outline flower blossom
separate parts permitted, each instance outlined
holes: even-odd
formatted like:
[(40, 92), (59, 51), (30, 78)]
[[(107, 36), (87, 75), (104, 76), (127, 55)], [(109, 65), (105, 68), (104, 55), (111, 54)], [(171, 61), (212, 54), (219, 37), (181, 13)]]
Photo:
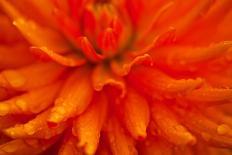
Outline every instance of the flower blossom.
[(34, 155), (38, 154), (47, 155), (80, 155), (84, 154), (97, 155), (221, 155), (228, 155), (232, 154), (232, 52), (232, 0), (190, 0), (186, 2), (182, 0), (152, 0), (148, 1), (144, 0), (0, 0), (0, 128), (1, 132), (0, 147), (0, 155)]

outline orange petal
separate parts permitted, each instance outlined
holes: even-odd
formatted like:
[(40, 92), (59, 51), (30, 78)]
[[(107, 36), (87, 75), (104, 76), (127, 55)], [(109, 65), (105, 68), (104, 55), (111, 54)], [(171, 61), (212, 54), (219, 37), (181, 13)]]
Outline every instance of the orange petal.
[(105, 96), (102, 94), (98, 94), (92, 101), (90, 107), (81, 115), (74, 121), (73, 129), (72, 130), (74, 135), (79, 138), (78, 147), (83, 147), (86, 154), (93, 154), (95, 153), (98, 146), (100, 135), (101, 129), (106, 116), (107, 102)]
[(175, 115), (166, 107), (161, 103), (159, 104), (153, 104), (152, 107), (152, 117), (155, 122), (157, 126), (157, 130), (158, 130), (160, 135), (162, 136), (167, 140), (177, 145), (183, 145), (190, 144), (192, 145), (196, 143), (196, 139), (184, 126), (179, 123)]
[[(49, 48), (59, 53), (63, 53), (70, 49), (68, 45), (62, 36), (61, 36), (56, 32), (48, 28), (42, 27), (35, 23), (36, 22), (26, 20), (22, 18), (19, 18), (13, 21), (15, 22), (13, 23), (20, 31), (24, 36), (32, 45), (41, 47), (42, 46), (48, 47)], [(39, 39), (42, 38), (44, 39)]]
[(3, 101), (0, 102), (0, 114), (1, 116), (9, 114), (29, 114), (38, 113), (40, 112), (52, 104), (55, 97), (59, 89), (61, 84), (60, 82), (55, 82), (57, 83), (53, 84), (40, 88), (32, 90), (19, 96), (13, 97), (7, 100)]
[(214, 2), (213, 0), (204, 0), (206, 1), (201, 1), (197, 2), (195, 6), (193, 6), (192, 10), (191, 10), (183, 16), (180, 16), (179, 20), (175, 21), (174, 24), (170, 24), (176, 29), (177, 29), (177, 33), (178, 37), (182, 35), (188, 31), (191, 27), (194, 22), (200, 17), (206, 13), (210, 7)]
[[(24, 67), (18, 69), (4, 70), (0, 73), (0, 86), (4, 88), (14, 89), (19, 90), (28, 90), (46, 85), (56, 80), (63, 73), (65, 68), (56, 64), (52, 63), (37, 63)], [(50, 74), (45, 74), (45, 73), (49, 73)], [(43, 75), (43, 78), (40, 77)]]
[(129, 89), (126, 97), (123, 104), (124, 109), (123, 111), (124, 117), (124, 121), (127, 128), (131, 135), (136, 139), (142, 139), (146, 138), (147, 135), (146, 130), (149, 122), (150, 116), (149, 111), (149, 107), (147, 102), (146, 99), (145, 99), (132, 89)]
[(26, 65), (27, 65), (33, 62), (34, 58), (32, 54), (31, 55), (28, 49), (28, 45), (27, 44), (19, 43), (18, 44), (10, 45), (12, 46), (2, 45), (0, 47), (0, 69), (5, 68), (13, 68), (20, 67)]
[(114, 73), (120, 76), (124, 76), (128, 74), (133, 66), (137, 64), (148, 63), (150, 65), (154, 64), (153, 63), (151, 58), (150, 55), (146, 54), (139, 55), (137, 56), (133, 56), (129, 54), (126, 55), (121, 58), (113, 60), (112, 61), (110, 65), (112, 70), (113, 70)]
[(22, 34), (29, 42), (35, 46), (44, 46), (48, 47), (53, 50), (57, 52), (63, 52), (69, 49), (69, 47), (68, 45), (61, 35), (57, 32), (49, 28), (43, 27), (33, 21), (28, 20), (23, 17), (10, 3), (5, 0), (1, 0), (0, 4), (8, 15), (11, 17), (14, 22), (13, 23), (19, 30)]
[(52, 50), (51, 50), (46, 47), (33, 47), (31, 48), (33, 53), (34, 53), (40, 57), (47, 58), (49, 58), (58, 63), (65, 66), (74, 67), (80, 66), (86, 63), (86, 62), (85, 58), (81, 57), (80, 57), (76, 54), (71, 54), (64, 56), (57, 53)]
[(92, 75), (92, 79), (93, 87), (96, 91), (100, 91), (102, 90), (104, 86), (109, 85), (115, 86), (121, 90), (121, 97), (124, 97), (126, 93), (126, 87), (123, 79), (112, 73), (110, 69), (104, 64), (100, 64), (95, 67)]
[(59, 96), (55, 102), (55, 106), (53, 107), (50, 115), (48, 119), (47, 119), (50, 124), (58, 123), (66, 120), (75, 116), (79, 115), (86, 109), (90, 102), (92, 98), (93, 90), (89, 77), (89, 70), (85, 68), (78, 68), (72, 73), (65, 83), (63, 88)]
[(177, 108), (176, 106), (175, 110), (179, 115), (181, 120), (187, 128), (198, 135), (204, 140), (208, 143), (213, 144), (218, 146), (227, 147), (231, 147), (232, 145), (232, 133), (231, 126), (227, 124), (219, 124), (212, 120), (208, 118), (201, 113), (197, 110), (193, 108), (191, 109), (185, 109)]
[(21, 139), (12, 140), (4, 144), (0, 145), (0, 154), (3, 155), (24, 155), (29, 154), (38, 155), (40, 154), (48, 148), (53, 144), (55, 143), (56, 139), (52, 138), (54, 139), (47, 140), (43, 140), (29, 139), (25, 140)]
[(190, 101), (207, 103), (213, 103), (213, 102), (217, 104), (220, 103), (224, 103), (231, 102), (232, 100), (232, 89), (228, 89), (212, 88), (201, 88), (188, 93), (186, 96), (186, 99), (190, 100)]
[(119, 122), (116, 118), (110, 118), (112, 119), (108, 119), (107, 130), (106, 132), (108, 139), (111, 150), (114, 155), (136, 155), (138, 154), (136, 148), (135, 148), (133, 139), (127, 135), (121, 126)]
[(46, 121), (50, 113), (50, 109), (49, 109), (38, 115), (35, 118), (24, 124), (18, 124), (13, 127), (12, 127), (5, 129), (4, 128), (4, 133), (8, 136), (12, 138), (33, 138), (46, 139), (50, 139), (50, 138), (62, 133), (65, 129), (66, 129), (67, 125), (66, 123), (61, 123), (55, 127), (53, 128), (48, 127)]
[(226, 54), (227, 50), (232, 47), (232, 42), (230, 41), (223, 41), (225, 42), (221, 42), (204, 47), (198, 47), (178, 46), (174, 46), (166, 47), (156, 50), (156, 52), (151, 51), (151, 56), (156, 64), (166, 66), (169, 68), (176, 70), (191, 70), (191, 68), (195, 68), (197, 64), (204, 63), (211, 60), (215, 59)]
[(135, 67), (130, 73), (128, 76), (128, 80), (127, 81), (134, 87), (140, 91), (141, 91), (153, 97), (158, 98), (162, 97), (169, 98), (181, 93), (185, 93), (192, 90), (197, 88), (198, 87), (202, 84), (202, 79), (199, 78), (195, 79), (178, 79), (180, 80), (175, 79), (156, 69), (155, 69), (148, 67), (138, 66), (140, 67)]

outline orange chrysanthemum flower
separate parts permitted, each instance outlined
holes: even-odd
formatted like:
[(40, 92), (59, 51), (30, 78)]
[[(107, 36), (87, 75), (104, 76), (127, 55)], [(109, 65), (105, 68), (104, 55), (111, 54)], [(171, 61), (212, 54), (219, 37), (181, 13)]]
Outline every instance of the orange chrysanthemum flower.
[(80, 155), (85, 154), (110, 155), (232, 155), (232, 139), (232, 0), (190, 0), (186, 2), (182, 0), (87, 0), (0, 0), (0, 128), (1, 132), (0, 145), (0, 155), (33, 155), (37, 154), (48, 155)]

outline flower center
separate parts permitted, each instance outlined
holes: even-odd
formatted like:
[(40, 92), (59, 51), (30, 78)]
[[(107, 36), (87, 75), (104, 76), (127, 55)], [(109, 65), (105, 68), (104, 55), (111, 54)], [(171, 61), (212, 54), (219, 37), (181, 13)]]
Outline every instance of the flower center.
[(121, 53), (128, 45), (129, 39), (131, 35), (131, 29), (130, 24), (127, 24), (130, 22), (127, 17), (119, 16), (119, 10), (115, 10), (117, 9), (111, 4), (107, 2), (109, 2), (109, 0), (97, 0), (95, 4), (96, 5), (87, 5), (86, 9), (83, 12), (81, 19), (81, 29), (82, 33), (88, 40), (92, 47), (96, 52), (97, 54), (101, 55), (106, 59), (112, 58)]

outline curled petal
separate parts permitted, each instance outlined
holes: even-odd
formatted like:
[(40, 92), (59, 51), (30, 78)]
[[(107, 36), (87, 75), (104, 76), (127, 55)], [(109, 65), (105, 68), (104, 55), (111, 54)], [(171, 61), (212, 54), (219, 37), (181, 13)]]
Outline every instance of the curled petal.
[(33, 52), (34, 53), (40, 57), (45, 58), (49, 58), (58, 63), (65, 66), (74, 67), (80, 66), (86, 63), (86, 60), (82, 57), (78, 57), (78, 55), (76, 54), (72, 54), (66, 55), (64, 56), (57, 53), (52, 50), (51, 50), (46, 47), (32, 47), (31, 49)]
[(124, 97), (126, 93), (126, 88), (124, 80), (120, 77), (112, 73), (112, 72), (108, 67), (103, 64), (99, 64), (94, 70), (92, 76), (92, 80), (93, 86), (96, 91), (100, 91), (102, 90), (104, 86), (109, 85), (115, 86), (121, 90), (121, 97)]
[(124, 100), (123, 107), (124, 121), (125, 125), (132, 136), (136, 139), (142, 139), (146, 138), (147, 134), (146, 132), (150, 117), (149, 108), (147, 101), (145, 99), (132, 89), (129, 89), (126, 97)]
[(59, 151), (58, 155), (83, 155), (83, 153), (79, 150), (81, 149), (78, 149), (76, 145), (78, 141), (77, 140), (75, 136), (74, 138), (74, 136), (70, 134), (69, 136), (65, 137), (65, 138), (62, 145), (61, 146), (59, 150)]
[(142, 66), (138, 66), (133, 69), (128, 76), (127, 81), (134, 87), (140, 91), (149, 95), (160, 98), (160, 97), (164, 97), (169, 98), (181, 93), (183, 94), (194, 89), (198, 88), (202, 83), (202, 79), (199, 78), (195, 79), (178, 79), (180, 80), (175, 79), (156, 69), (155, 69), (148, 67)]
[(155, 122), (155, 123), (157, 126), (158, 133), (169, 141), (177, 145), (183, 145), (190, 144), (192, 145), (196, 143), (196, 139), (184, 126), (179, 123), (175, 115), (166, 107), (160, 104), (153, 104), (152, 107), (152, 117)]
[(150, 56), (151, 55), (145, 54), (137, 56), (133, 56), (129, 54), (121, 58), (113, 60), (112, 61), (110, 65), (112, 70), (113, 70), (113, 72), (119, 76), (124, 76), (128, 74), (133, 66), (137, 64), (143, 64), (143, 63), (151, 65), (153, 64), (153, 62)]
[(42, 154), (40, 153), (44, 151), (48, 148), (53, 144), (55, 143), (56, 139), (57, 138), (51, 138), (53, 139), (46, 140), (28, 139), (27, 140), (21, 139), (12, 140), (4, 144), (0, 145), (0, 154), (3, 155), (23, 155), (30, 154), (37, 155)]
[(98, 94), (93, 99), (89, 108), (81, 115), (75, 120), (74, 121), (73, 129), (72, 130), (74, 135), (79, 138), (78, 147), (83, 147), (86, 154), (93, 154), (95, 153), (98, 146), (100, 135), (101, 129), (106, 116), (107, 102), (105, 96), (102, 94)]
[(1, 116), (9, 114), (29, 114), (38, 113), (40, 112), (52, 104), (55, 97), (60, 87), (61, 83), (60, 82), (56, 82), (58, 83), (53, 84), (40, 88), (32, 90), (19, 96), (13, 97), (7, 100), (3, 101), (0, 102), (0, 114)]
[(79, 47), (81, 48), (83, 53), (90, 61), (97, 62), (103, 59), (103, 56), (98, 54), (93, 47), (89, 41), (86, 37), (79, 37), (78, 40)]
[(55, 104), (51, 111), (51, 113), (48, 119), (47, 120), (49, 124), (59, 124), (59, 123), (67, 120), (68, 119), (81, 114), (87, 107), (89, 104), (92, 98), (93, 90), (89, 77), (89, 72), (88, 68), (78, 68), (72, 73), (65, 83), (60, 94), (58, 98), (56, 99)]
[(119, 122), (116, 118), (111, 118), (113, 119), (109, 119), (108, 123), (106, 128), (107, 128), (106, 134), (107, 134), (108, 139), (111, 150), (114, 155), (136, 155), (138, 154), (136, 148), (135, 148), (133, 139), (127, 135), (121, 126)]
[(144, 29), (146, 28), (143, 28), (141, 33), (139, 34), (142, 35), (138, 37), (139, 39), (139, 41), (144, 41), (144, 39), (146, 39), (149, 35), (150, 32), (151, 34), (153, 30), (157, 25), (157, 23), (160, 17), (172, 6), (173, 6), (174, 2), (172, 1), (167, 3), (166, 3), (162, 6), (159, 8), (158, 9), (155, 14), (152, 18), (151, 21), (149, 19), (149, 25), (147, 27), (149, 28)]
[(186, 99), (192, 101), (196, 102), (211, 103), (215, 102), (216, 103), (220, 103), (231, 102), (232, 100), (232, 89), (228, 89), (212, 88), (202, 88), (200, 89), (194, 90), (186, 95)]
[(55, 127), (54, 128), (50, 128), (47, 124), (46, 121), (50, 113), (50, 109), (49, 109), (38, 115), (35, 118), (24, 124), (18, 124), (13, 127), (9, 127), (11, 128), (4, 129), (4, 133), (8, 136), (12, 138), (33, 138), (46, 139), (50, 139), (50, 138), (62, 133), (66, 128), (67, 127), (67, 123), (61, 123)]
[[(17, 69), (13, 69), (3, 70), (0, 74), (0, 87), (19, 90), (28, 90), (40, 87), (48, 84), (54, 81), (64, 72), (65, 68), (59, 65), (52, 63), (36, 63), (31, 65)], [(49, 73), (50, 74), (45, 74), (45, 73)], [(43, 76), (43, 78), (40, 77)]]

